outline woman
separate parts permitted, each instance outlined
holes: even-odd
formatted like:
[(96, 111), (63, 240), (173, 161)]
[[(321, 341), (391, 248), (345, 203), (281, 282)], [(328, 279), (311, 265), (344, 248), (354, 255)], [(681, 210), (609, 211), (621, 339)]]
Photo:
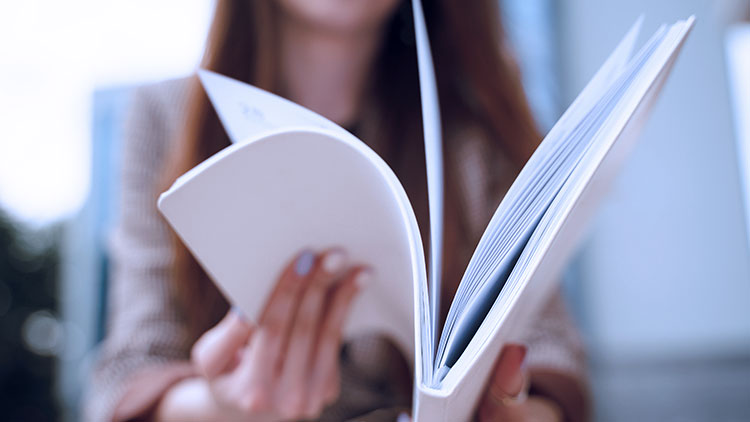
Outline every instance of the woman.
[[(114, 271), (108, 336), (103, 345), (86, 407), (89, 420), (296, 420), (301, 419), (344, 420), (370, 413), (370, 418), (395, 418), (387, 409), (409, 407), (411, 376), (404, 359), (388, 341), (375, 337), (359, 338), (340, 347), (340, 330), (351, 300), (367, 280), (366, 262), (349, 262), (344, 250), (302, 251), (289, 260), (256, 326), (231, 309), (184, 247), (172, 237), (155, 208), (156, 195), (179, 175), (228, 144), (227, 136), (194, 77), (188, 81), (172, 81), (138, 91), (126, 138), (121, 221), (113, 240)], [(342, 0), (219, 0), (202, 66), (282, 95), (347, 127), (374, 148), (396, 171), (414, 205), (422, 233), (426, 233), (426, 190), (417, 75), (410, 2), (397, 0), (346, 1)], [(425, 13), (433, 47), (444, 124), (446, 167), (445, 256), (443, 312), (447, 311), (463, 269), (494, 208), (539, 140), (509, 53), (500, 33), (495, 0), (445, 0), (425, 3)], [(581, 346), (558, 297), (554, 298), (528, 332), (526, 346), (510, 345), (503, 350), (477, 412), (478, 420), (582, 420), (586, 415)], [(525, 386), (532, 388), (524, 401)]]

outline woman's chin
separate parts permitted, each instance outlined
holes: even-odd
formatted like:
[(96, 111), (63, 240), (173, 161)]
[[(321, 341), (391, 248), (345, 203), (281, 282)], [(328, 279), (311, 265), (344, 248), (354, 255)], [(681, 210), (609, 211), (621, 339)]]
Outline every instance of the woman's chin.
[(381, 27), (393, 15), (401, 0), (320, 0), (316, 1), (304, 0), (280, 0), (281, 12), (291, 18), (296, 22), (323, 31), (350, 34), (377, 29)]

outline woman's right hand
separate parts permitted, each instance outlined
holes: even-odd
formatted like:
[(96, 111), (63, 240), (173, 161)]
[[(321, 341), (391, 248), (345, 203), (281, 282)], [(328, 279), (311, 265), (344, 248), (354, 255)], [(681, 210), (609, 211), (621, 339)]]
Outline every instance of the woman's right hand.
[(204, 376), (221, 419), (272, 421), (305, 419), (318, 417), (325, 406), (335, 401), (339, 394), (338, 362), (342, 327), (353, 299), (368, 275), (367, 270), (360, 266), (350, 266), (343, 251), (335, 249), (317, 255), (309, 251), (302, 252), (283, 271), (256, 325), (248, 321), (236, 310), (230, 310), (221, 322), (202, 336), (193, 347), (192, 359), (197, 371)]

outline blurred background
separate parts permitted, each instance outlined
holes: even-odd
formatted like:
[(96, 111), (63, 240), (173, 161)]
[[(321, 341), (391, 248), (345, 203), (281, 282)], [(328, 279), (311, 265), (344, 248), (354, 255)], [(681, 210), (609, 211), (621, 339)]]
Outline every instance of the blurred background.
[[(543, 132), (550, 128), (640, 14), (645, 14), (644, 34), (650, 35), (659, 24), (697, 15), (697, 23), (651, 117), (638, 146), (615, 183), (566, 275), (565, 294), (588, 343), (597, 421), (750, 421), (750, 27), (750, 0), (500, 0), (507, 29), (521, 61), (525, 85)], [(103, 333), (107, 276), (106, 236), (116, 216), (120, 135), (123, 113), (134, 85), (189, 74), (198, 63), (212, 10), (211, 0), (29, 0), (0, 2), (0, 389), (2, 419), (13, 421), (78, 420), (80, 399), (95, 348)]]

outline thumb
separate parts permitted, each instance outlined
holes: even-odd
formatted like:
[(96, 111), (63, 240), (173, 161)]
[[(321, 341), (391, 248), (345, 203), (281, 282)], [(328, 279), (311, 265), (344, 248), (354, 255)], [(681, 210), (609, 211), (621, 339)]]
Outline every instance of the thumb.
[(479, 421), (504, 420), (516, 420), (521, 419), (524, 406), (520, 406), (521, 402), (515, 403), (513, 400), (523, 393), (526, 383), (523, 365), (526, 353), (526, 347), (518, 344), (508, 344), (503, 349), (499, 357), (479, 408)]
[(218, 324), (207, 332), (197, 341), (192, 350), (191, 357), (196, 369), (207, 378), (212, 378), (224, 371), (235, 358), (238, 351), (248, 343), (253, 330), (253, 325), (237, 310), (233, 307)]

